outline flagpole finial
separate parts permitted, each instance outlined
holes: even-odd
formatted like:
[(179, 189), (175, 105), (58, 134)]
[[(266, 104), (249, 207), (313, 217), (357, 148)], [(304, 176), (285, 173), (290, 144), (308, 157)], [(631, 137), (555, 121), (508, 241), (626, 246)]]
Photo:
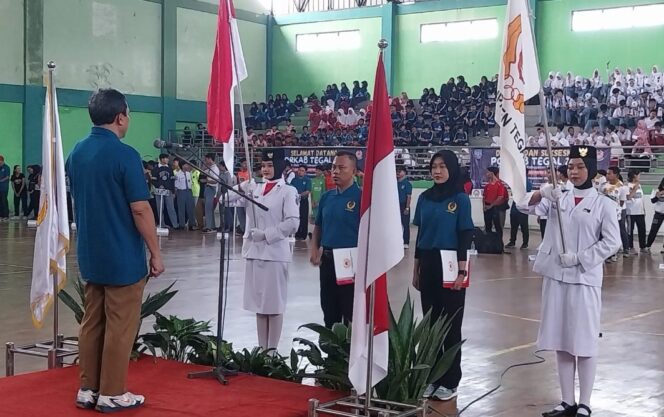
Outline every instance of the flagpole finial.
[(387, 40), (383, 38), (378, 42), (378, 46), (381, 50), (381, 51), (387, 48), (388, 46), (388, 42)]
[(54, 61), (49, 61), (47, 64), (48, 69), (52, 70), (56, 68), (56, 65)]

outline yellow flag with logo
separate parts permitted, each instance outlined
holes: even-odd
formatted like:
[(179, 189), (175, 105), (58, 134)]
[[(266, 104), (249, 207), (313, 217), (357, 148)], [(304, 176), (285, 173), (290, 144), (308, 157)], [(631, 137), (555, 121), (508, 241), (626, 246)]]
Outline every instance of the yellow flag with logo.
[(69, 249), (69, 230), (66, 193), (65, 167), (60, 130), (56, 92), (54, 88), (51, 100), (50, 87), (47, 82), (46, 102), (44, 109), (44, 115), (42, 149), (42, 168), (40, 184), (41, 191), (37, 221), (37, 229), (35, 241), (30, 301), (33, 321), (34, 326), (38, 328), (42, 326), (49, 308), (57, 297), (54, 287), (54, 279), (57, 284), (57, 291), (63, 288), (66, 282), (66, 254)]

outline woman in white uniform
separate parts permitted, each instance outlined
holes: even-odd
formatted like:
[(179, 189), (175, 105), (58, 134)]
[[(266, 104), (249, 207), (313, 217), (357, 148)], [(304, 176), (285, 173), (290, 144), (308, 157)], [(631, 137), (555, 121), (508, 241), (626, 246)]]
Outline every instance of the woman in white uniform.
[[(283, 172), (286, 166), (283, 149), (267, 149), (263, 152), (261, 170), (263, 178), (268, 180), (262, 183), (246, 182), (240, 185), (241, 190), (267, 207), (268, 211), (246, 205), (246, 229), (242, 251), (243, 256), (246, 260), (245, 271), (244, 300), (243, 305), (245, 309), (256, 313), (259, 346), (266, 350), (277, 348), (282, 329), (283, 319), (287, 299), (288, 271), (292, 256), (289, 237), (297, 231), (299, 224), (299, 197), (296, 189), (286, 184), (283, 178)], [(231, 201), (240, 198), (231, 196)]]
[[(574, 189), (566, 190), (547, 184), (532, 195), (528, 204), (533, 208), (544, 198), (552, 203), (548, 213), (548, 225), (534, 265), (534, 271), (543, 275), (542, 307), (541, 320), (537, 344), (540, 349), (556, 351), (559, 379), (562, 395), (562, 403), (550, 412), (543, 413), (543, 417), (588, 416), (592, 413), (589, 405), (596, 372), (596, 360), (600, 331), (601, 293), (604, 261), (619, 250), (621, 242), (616, 213), (616, 203), (596, 190), (592, 185), (592, 180), (597, 173), (597, 162), (596, 149), (588, 146), (573, 146), (570, 150), (568, 174)], [(567, 251), (562, 250), (559, 220), (556, 209), (559, 204)], [(575, 399), (575, 375), (578, 370), (580, 390), (579, 405)]]

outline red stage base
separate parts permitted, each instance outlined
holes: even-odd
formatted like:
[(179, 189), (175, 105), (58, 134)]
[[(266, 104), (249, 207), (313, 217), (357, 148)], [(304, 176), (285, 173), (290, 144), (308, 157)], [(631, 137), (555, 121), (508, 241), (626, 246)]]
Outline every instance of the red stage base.
[[(120, 416), (163, 417), (205, 417), (216, 416), (249, 417), (306, 417), (309, 398), (316, 398), (324, 402), (341, 398), (344, 394), (317, 387), (313, 387), (249, 375), (230, 377), (228, 385), (223, 386), (213, 379), (187, 379), (188, 372), (204, 370), (209, 368), (169, 361), (144, 358), (129, 365), (128, 390), (146, 396), (146, 404), (139, 409), (123, 411)], [(75, 398), (78, 387), (78, 367), (68, 368), (0, 378), (0, 415), (18, 417), (71, 417), (96, 415), (94, 411), (80, 410), (75, 407)]]

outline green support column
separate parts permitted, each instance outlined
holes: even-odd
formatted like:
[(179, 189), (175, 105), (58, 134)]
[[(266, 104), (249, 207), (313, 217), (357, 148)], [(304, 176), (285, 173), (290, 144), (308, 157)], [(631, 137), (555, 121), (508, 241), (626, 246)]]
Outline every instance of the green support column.
[(396, 3), (391, 2), (381, 7), (381, 37), (387, 40), (388, 44), (388, 48), (385, 49), (384, 54), (384, 62), (388, 93), (392, 94), (392, 89), (394, 77), (393, 71), (394, 63), (394, 50), (396, 46), (394, 42), (394, 30), (396, 15), (395, 11)]
[(23, 113), (22, 121), (23, 125), (23, 166), (41, 163), (43, 108), (45, 93), (43, 86), (44, 68), (43, 44), (44, 30), (44, 0), (24, 0), (24, 63), (25, 73)]
[(162, 15), (162, 103), (161, 134), (162, 138), (168, 138), (168, 131), (175, 130), (177, 121), (176, 112), (177, 80), (177, 0), (163, 0)]
[(266, 91), (265, 98), (271, 94), (272, 94), (272, 75), (273, 71), (272, 66), (273, 35), (273, 30), (275, 23), (274, 16), (271, 14), (267, 16), (266, 35)]

